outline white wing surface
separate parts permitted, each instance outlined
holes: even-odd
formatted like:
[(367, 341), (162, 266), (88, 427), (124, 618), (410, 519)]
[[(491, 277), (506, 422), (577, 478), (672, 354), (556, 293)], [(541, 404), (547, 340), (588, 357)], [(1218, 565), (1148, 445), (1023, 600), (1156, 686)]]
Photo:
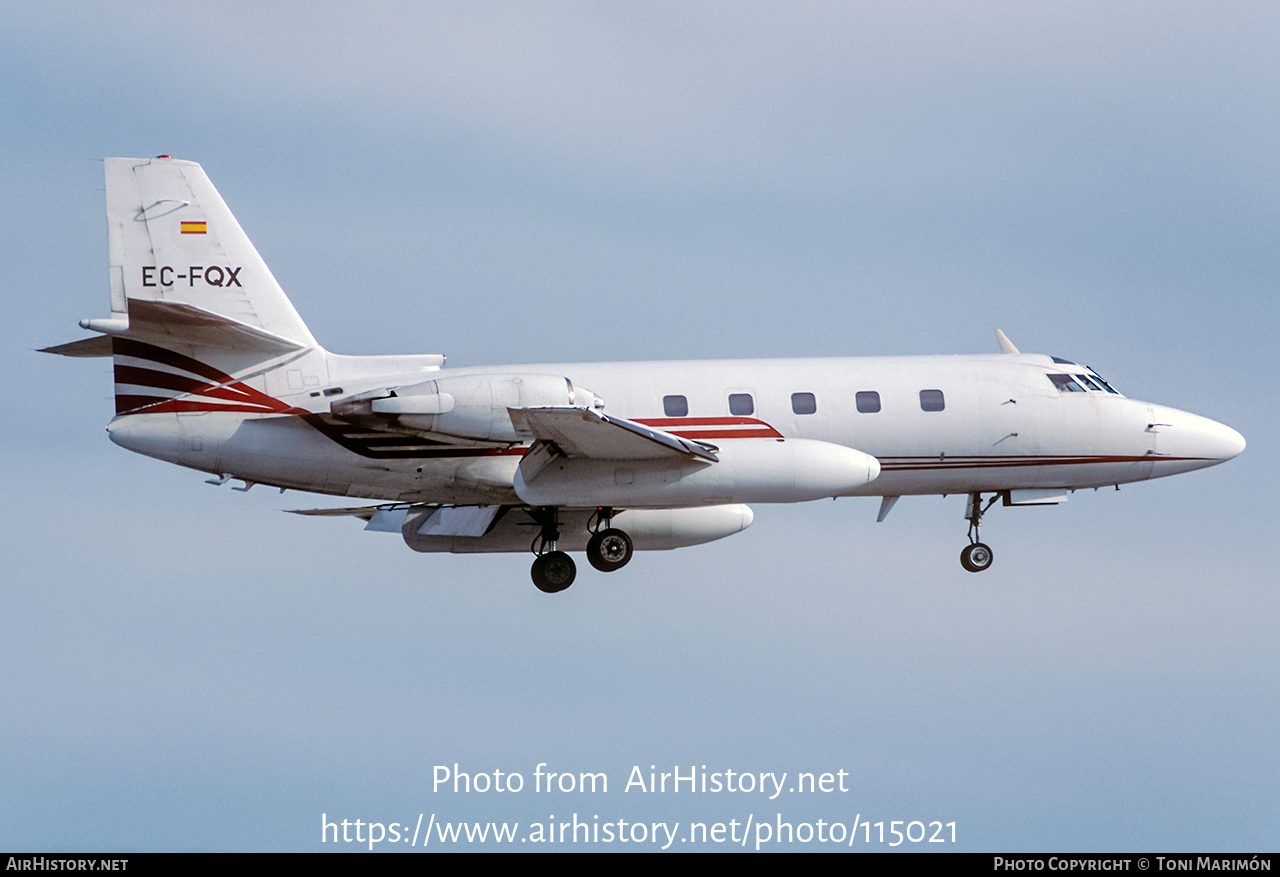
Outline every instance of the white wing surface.
[(591, 409), (567, 407), (545, 407), (541, 408), (509, 409), (517, 429), (527, 429), (537, 441), (554, 444), (564, 456), (609, 460), (653, 460), (673, 457), (694, 457), (713, 462), (718, 460), (718, 447), (684, 438), (621, 418), (613, 417)]

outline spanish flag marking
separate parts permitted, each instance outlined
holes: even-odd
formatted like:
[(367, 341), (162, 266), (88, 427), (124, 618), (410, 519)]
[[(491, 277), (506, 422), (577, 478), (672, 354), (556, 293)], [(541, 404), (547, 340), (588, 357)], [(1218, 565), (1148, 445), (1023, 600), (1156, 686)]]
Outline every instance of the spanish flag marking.
[(181, 234), (207, 234), (206, 221), (180, 221), (180, 228)]

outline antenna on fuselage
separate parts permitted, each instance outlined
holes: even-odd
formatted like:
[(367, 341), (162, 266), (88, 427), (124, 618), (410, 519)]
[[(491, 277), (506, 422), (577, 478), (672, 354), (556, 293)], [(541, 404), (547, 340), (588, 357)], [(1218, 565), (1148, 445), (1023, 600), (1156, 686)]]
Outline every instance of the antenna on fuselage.
[(1018, 354), (1021, 352), (1018, 349), (998, 327), (995, 332), (1002, 353), (1007, 354)]

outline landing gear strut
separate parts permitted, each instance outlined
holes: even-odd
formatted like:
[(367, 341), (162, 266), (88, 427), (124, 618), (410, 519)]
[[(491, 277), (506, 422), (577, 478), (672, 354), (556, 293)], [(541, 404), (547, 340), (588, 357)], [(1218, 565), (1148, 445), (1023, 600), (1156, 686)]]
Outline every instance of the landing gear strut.
[(983, 508), (980, 492), (973, 492), (969, 496), (966, 518), (969, 522), (968, 536), (970, 543), (961, 551), (960, 562), (965, 570), (976, 573), (989, 569), (993, 560), (993, 553), (989, 546), (979, 541), (979, 531), (982, 515), (1001, 497), (997, 492)]
[[(566, 553), (558, 549), (560, 534), (557, 507), (527, 507), (527, 512), (540, 529), (529, 547), (536, 556), (530, 574), (535, 585), (544, 593), (556, 593), (567, 589), (576, 579), (576, 566), (574, 560)], [(587, 545), (588, 560), (595, 569), (605, 572), (616, 571), (628, 563), (633, 553), (633, 543), (626, 533), (611, 526), (614, 509), (610, 507), (598, 507), (588, 521), (587, 529), (592, 533)]]
[(626, 565), (632, 557), (633, 548), (631, 540), (625, 532), (611, 527), (612, 507), (600, 507), (592, 517), (593, 525), (590, 529), (594, 532), (587, 545), (587, 556), (590, 563), (595, 569), (604, 572), (616, 571)]
[(576, 576), (576, 564), (568, 554), (557, 549), (559, 536), (557, 511), (554, 507), (531, 509), (530, 513), (541, 527), (541, 532), (534, 540), (531, 548), (537, 556), (532, 566), (531, 577), (537, 588), (545, 593), (556, 593), (567, 589), (573, 582)]

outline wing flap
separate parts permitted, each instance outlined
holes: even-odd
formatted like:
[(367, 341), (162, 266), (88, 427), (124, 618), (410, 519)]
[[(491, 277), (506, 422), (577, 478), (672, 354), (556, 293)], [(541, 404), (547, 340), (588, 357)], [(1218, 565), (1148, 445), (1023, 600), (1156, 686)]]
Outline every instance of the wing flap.
[(659, 459), (675, 455), (696, 457), (713, 462), (718, 460), (716, 446), (684, 438), (625, 419), (611, 416), (591, 409), (577, 408), (545, 407), (541, 408), (509, 409), (517, 429), (527, 429), (537, 441), (554, 444), (565, 456), (615, 460)]
[(501, 508), (496, 505), (488, 506), (460, 506), (442, 507), (424, 521), (417, 530), (420, 535), (431, 536), (449, 536), (482, 537), (487, 531)]

